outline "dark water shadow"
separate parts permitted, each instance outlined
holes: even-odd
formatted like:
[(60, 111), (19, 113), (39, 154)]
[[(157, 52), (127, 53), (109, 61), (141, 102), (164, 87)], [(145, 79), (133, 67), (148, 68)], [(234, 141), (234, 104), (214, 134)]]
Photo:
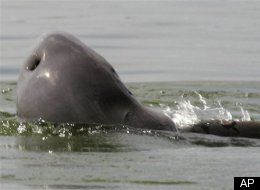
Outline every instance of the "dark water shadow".
[(22, 136), (16, 137), (16, 141), (15, 146), (19, 149), (25, 151), (42, 151), (47, 152), (45, 151), (66, 152), (114, 152), (131, 151), (131, 149), (121, 144), (116, 140), (116, 136), (112, 135), (100, 134), (85, 136), (73, 136), (67, 137), (51, 136), (47, 137), (43, 136)]

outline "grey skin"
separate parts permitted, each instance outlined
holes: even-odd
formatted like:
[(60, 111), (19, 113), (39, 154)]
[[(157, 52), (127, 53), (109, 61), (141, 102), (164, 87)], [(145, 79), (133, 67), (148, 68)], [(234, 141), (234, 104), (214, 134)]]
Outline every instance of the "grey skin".
[(121, 81), (119, 77), (111, 65), (101, 56), (70, 34), (58, 32), (44, 35), (41, 39), (28, 58), (25, 62), (21, 70), (18, 82), (17, 93), (17, 113), (19, 118), (26, 121), (33, 121), (40, 118), (50, 122), (59, 123), (108, 124), (119, 124), (128, 125), (133, 127), (176, 131), (175, 124), (165, 115), (142, 105), (135, 99), (131, 93)]
[(229, 121), (225, 122), (218, 120), (212, 120), (210, 121), (203, 121), (191, 126), (179, 130), (182, 132), (189, 132), (205, 134), (209, 134), (228, 137), (240, 137), (255, 138), (259, 138), (260, 140), (260, 122), (256, 121)]
[[(142, 105), (135, 99), (131, 93), (121, 81), (119, 77), (113, 68), (105, 59), (89, 48), (76, 38), (66, 33), (53, 33), (43, 36), (24, 64), (21, 70), (18, 82), (17, 97), (17, 113), (19, 118), (26, 121), (34, 121), (40, 118), (50, 122), (59, 123), (94, 124), (121, 124), (139, 128), (144, 128), (158, 130), (164, 130), (177, 131), (175, 124), (166, 116)], [(178, 131), (218, 135), (221, 136), (232, 136), (241, 137), (260, 138), (260, 122), (254, 122), (232, 121), (224, 124), (220, 121), (203, 121), (192, 126), (181, 129)]]

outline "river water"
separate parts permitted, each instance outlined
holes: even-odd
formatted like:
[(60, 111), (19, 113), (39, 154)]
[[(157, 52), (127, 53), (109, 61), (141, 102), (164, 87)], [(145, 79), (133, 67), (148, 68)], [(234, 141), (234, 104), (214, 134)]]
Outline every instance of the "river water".
[(205, 119), (260, 120), (260, 40), (259, 36), (260, 26), (260, 2), (245, 0), (183, 0), (161, 1), (82, 1), (35, 1), (1, 0), (1, 37), (0, 128), (0, 189), (157, 189), (233, 189), (233, 176), (260, 176), (260, 139), (218, 137), (213, 135), (184, 134), (136, 129), (125, 126), (76, 126), (66, 125), (54, 126), (41, 120), (34, 123), (21, 123), (17, 120), (15, 103), (17, 78), (21, 66), (38, 36), (49, 31), (65, 31), (73, 34), (108, 60), (114, 67), (122, 79), (141, 103), (165, 113), (181, 128)]
[(51, 31), (65, 31), (77, 36), (82, 41), (102, 55), (115, 67), (124, 82), (154, 81), (199, 80), (254, 80), (260, 81), (260, 39), (259, 35), (260, 27), (260, 2), (252, 0), (193, 0), (153, 1), (149, 2), (145, 1), (89, 1), (77, 0), (39, 1), (1, 0), (1, 78), (6, 79), (17, 79), (17, 74), (22, 63), (30, 51), (35, 39), (43, 33)]
[[(120, 126), (98, 126), (94, 127), (84, 126), (55, 126), (41, 121), (34, 123), (19, 123), (15, 114), (16, 83), (1, 82), (2, 92), (0, 98), (1, 109), (0, 138), (1, 189), (217, 189), (233, 189), (233, 176), (259, 176), (260, 166), (260, 139), (218, 137), (213, 135), (181, 134), (148, 130), (141, 130)], [(165, 113), (174, 120), (179, 127), (184, 127), (201, 120), (218, 118), (240, 120), (260, 120), (260, 87), (259, 82), (177, 82), (143, 83), (128, 83), (127, 85), (141, 103)]]

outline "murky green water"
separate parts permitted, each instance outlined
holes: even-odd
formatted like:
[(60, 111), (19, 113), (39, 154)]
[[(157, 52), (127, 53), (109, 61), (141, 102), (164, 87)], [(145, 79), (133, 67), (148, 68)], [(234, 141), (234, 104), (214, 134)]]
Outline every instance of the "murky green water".
[[(21, 67), (37, 37), (48, 31), (65, 31), (74, 35), (103, 56), (111, 63), (124, 82), (147, 81), (161, 81), (204, 80), (204, 82), (135, 83), (129, 83), (128, 86), (141, 103), (163, 112), (174, 120), (180, 128), (204, 119), (260, 120), (260, 64), (259, 21), (260, 5), (259, 1), (238, 0), (234, 1), (218, 0), (182, 0), (142, 2), (130, 1), (64, 1), (0, 0), (2, 28), (0, 36), (1, 54), (0, 75), (1, 81), (16, 81)], [(0, 82), (0, 189), (132, 189), (148, 190), (168, 189), (189, 189), (206, 190), (233, 189), (233, 176), (260, 176), (260, 139), (255, 139), (218, 137), (210, 135), (188, 134), (177, 134), (147, 130), (140, 130), (123, 126), (97, 126), (53, 125), (40, 120), (34, 123), (20, 123), (16, 117), (15, 98), (16, 82)], [(257, 81), (259, 82), (206, 82), (210, 80)]]
[[(15, 113), (15, 99), (16, 83), (1, 82), (0, 109), (0, 159), (1, 189), (157, 189), (233, 189), (233, 176), (259, 176), (260, 166), (259, 139), (235, 138), (224, 138), (211, 135), (188, 134), (174, 134), (170, 132), (163, 132), (130, 128), (126, 126), (97, 126), (53, 125), (40, 120), (34, 123), (19, 123)], [(182, 127), (191, 122), (195, 122), (204, 118), (214, 118), (219, 117), (224, 118), (232, 116), (232, 119), (260, 120), (260, 82), (171, 82), (169, 83), (131, 83), (127, 85), (134, 94), (142, 103), (160, 110), (169, 116)], [(196, 115), (197, 120), (193, 120)]]

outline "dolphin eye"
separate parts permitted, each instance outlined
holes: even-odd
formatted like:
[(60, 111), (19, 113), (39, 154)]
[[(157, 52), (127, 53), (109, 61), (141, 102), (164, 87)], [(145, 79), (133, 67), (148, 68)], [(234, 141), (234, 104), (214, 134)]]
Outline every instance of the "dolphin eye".
[(131, 112), (127, 112), (125, 115), (124, 120), (125, 124), (128, 124), (132, 117), (133, 117), (133, 113)]
[(28, 70), (32, 71), (36, 69), (39, 64), (40, 64), (41, 60), (40, 58), (35, 58), (31, 61), (30, 61), (27, 67), (27, 71)]

